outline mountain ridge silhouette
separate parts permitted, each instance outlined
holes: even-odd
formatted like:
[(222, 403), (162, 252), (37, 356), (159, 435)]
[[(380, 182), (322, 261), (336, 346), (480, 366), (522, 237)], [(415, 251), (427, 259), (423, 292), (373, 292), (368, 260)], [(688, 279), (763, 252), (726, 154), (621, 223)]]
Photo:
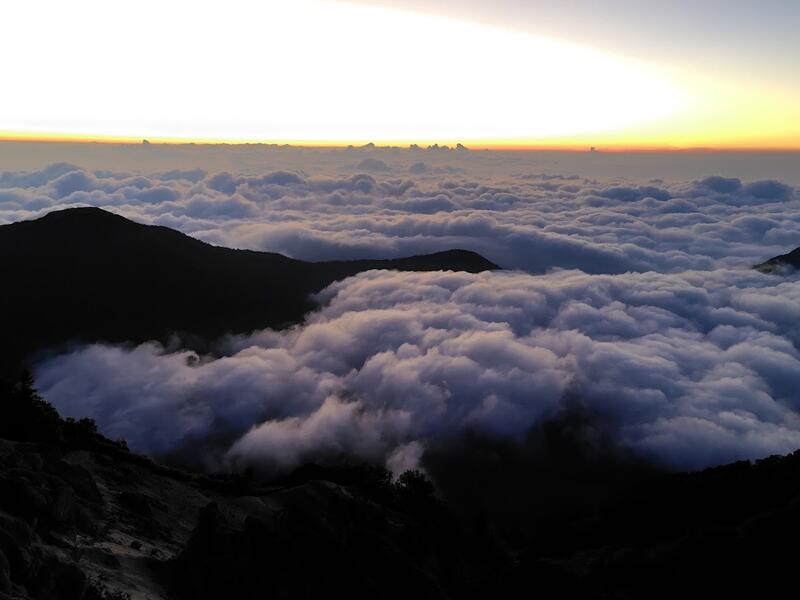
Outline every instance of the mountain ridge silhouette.
[(297, 323), (316, 306), (311, 295), (340, 279), (371, 269), (386, 269), (420, 271), (453, 270), (476, 272), (500, 268), (473, 251), (455, 250), (398, 259), (308, 262), (273, 253), (213, 246), (167, 227), (140, 224), (102, 209), (89, 207), (55, 211), (37, 219), (0, 226), (0, 278), (6, 290), (0, 297), (0, 328), (6, 340), (0, 357), (6, 367), (46, 348), (72, 342), (137, 342), (166, 339), (175, 332), (208, 338)]

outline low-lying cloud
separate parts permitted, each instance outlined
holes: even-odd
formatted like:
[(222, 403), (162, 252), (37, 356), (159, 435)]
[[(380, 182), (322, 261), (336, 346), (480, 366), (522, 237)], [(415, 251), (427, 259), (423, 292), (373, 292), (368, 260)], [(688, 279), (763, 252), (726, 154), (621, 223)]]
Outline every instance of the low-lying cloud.
[(220, 358), (199, 357), (190, 351), (171, 352), (153, 343), (131, 348), (92, 345), (43, 362), (35, 375), (42, 393), (65, 415), (93, 416), (107, 435), (126, 438), (136, 450), (168, 455), (207, 438), (226, 439), (216, 454), (206, 457), (211, 468), (255, 465), (284, 471), (304, 462), (345, 455), (383, 462), (398, 471), (416, 465), (429, 444), (468, 432), (519, 440), (531, 426), (579, 407), (595, 417), (616, 444), (641, 456), (675, 468), (695, 468), (800, 448), (800, 352), (800, 275), (781, 278), (747, 270), (701, 272), (595, 275), (565, 270), (538, 277), (519, 272), (463, 273), (407, 273), (372, 271), (332, 285), (320, 294), (326, 305), (293, 330), (230, 337), (220, 344)]
[(594, 416), (617, 445), (670, 466), (692, 468), (800, 448), (798, 409), (800, 284), (794, 274), (782, 279), (749, 271), (749, 266), (800, 245), (800, 194), (778, 180), (748, 180), (718, 175), (669, 180), (597, 179), (537, 167), (535, 160), (511, 153), (350, 150), (271, 152), (235, 148), (227, 152), (228, 170), (180, 168), (148, 173), (88, 170), (64, 162), (37, 171), (0, 173), (0, 222), (11, 222), (69, 206), (98, 205), (141, 222), (167, 225), (214, 244), (279, 252), (309, 260), (397, 257), (458, 247), (476, 251), (513, 272), (480, 274), (371, 272), (333, 285), (321, 294), (325, 306), (296, 329), (227, 339), (213, 358), (147, 344), (134, 348), (93, 345), (44, 361), (35, 373), (41, 390), (64, 414), (95, 417), (105, 434), (127, 439), (136, 450), (171, 455), (200, 447), (209, 468), (254, 464), (283, 471), (303, 462), (347, 455), (387, 463), (394, 471), (417, 464), (434, 443), (467, 432), (518, 440), (532, 426), (576, 408)]
[[(32, 218), (50, 210), (77, 205), (100, 206), (142, 222), (165, 225), (218, 245), (279, 252), (307, 260), (397, 257), (458, 247), (476, 251), (503, 266), (539, 274), (552, 268), (579, 269), (587, 273), (670, 272), (735, 267), (757, 263), (800, 245), (800, 197), (795, 189), (776, 180), (748, 181), (716, 175), (684, 182), (601, 180), (502, 167), (502, 159), (491, 153), (446, 153), (448, 165), (430, 166), (418, 160), (421, 153), (408, 151), (402, 162), (388, 158), (402, 155), (331, 150), (313, 159), (299, 157), (293, 167), (250, 173), (188, 169), (143, 174), (87, 170), (62, 162), (34, 172), (0, 173), (0, 223)], [(326, 165), (325, 174), (318, 172), (317, 162)]]

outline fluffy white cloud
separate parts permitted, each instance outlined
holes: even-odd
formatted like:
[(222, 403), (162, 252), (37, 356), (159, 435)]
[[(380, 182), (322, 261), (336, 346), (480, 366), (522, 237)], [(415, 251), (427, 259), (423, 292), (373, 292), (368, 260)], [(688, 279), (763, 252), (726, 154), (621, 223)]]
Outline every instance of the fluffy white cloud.
[(330, 286), (320, 295), (326, 305), (295, 329), (231, 337), (220, 344), (220, 359), (200, 358), (190, 352), (170, 352), (151, 344), (132, 349), (94, 345), (43, 362), (36, 372), (38, 386), (64, 414), (93, 415), (108, 435), (126, 437), (136, 449), (168, 453), (195, 439), (227, 433), (223, 463), (255, 463), (281, 469), (309, 460), (348, 454), (385, 462), (396, 469), (416, 463), (429, 442), (472, 431), (518, 439), (534, 424), (579, 404), (597, 418), (620, 445), (672, 466), (695, 468), (737, 459), (790, 451), (800, 447), (800, 394), (795, 383), (800, 380), (800, 276), (777, 278), (744, 269), (670, 274), (593, 275), (565, 270), (538, 277), (522, 273), (403, 273), (372, 271)]
[[(325, 306), (298, 329), (227, 339), (215, 359), (149, 344), (133, 349), (91, 345), (39, 364), (36, 381), (65, 414), (95, 416), (106, 434), (127, 438), (138, 449), (165, 454), (211, 438), (219, 451), (206, 457), (212, 465), (253, 461), (283, 469), (312, 458), (350, 454), (386, 461), (394, 470), (418, 463), (428, 442), (472, 429), (516, 439), (533, 424), (580, 403), (624, 446), (677, 467), (695, 467), (800, 448), (799, 403), (800, 285), (795, 274), (782, 279), (751, 272), (747, 267), (800, 245), (800, 197), (795, 189), (780, 182), (715, 176), (665, 180), (605, 176), (599, 179), (554, 173), (558, 165), (515, 153), (380, 150), (214, 149), (217, 167), (194, 170), (174, 157), (151, 173), (88, 170), (63, 162), (36, 171), (0, 173), (0, 222), (10, 222), (74, 204), (103, 206), (139, 221), (170, 226), (215, 244), (275, 251), (310, 260), (400, 256), (458, 247), (477, 251), (504, 267), (528, 271), (477, 275), (370, 273), (335, 284), (321, 294)], [(566, 170), (579, 164), (566, 156)]]
[(146, 174), (88, 171), (62, 162), (35, 172), (0, 173), (0, 223), (33, 217), (47, 210), (82, 204), (103, 206), (140, 221), (170, 226), (215, 244), (279, 252), (310, 260), (392, 257), (459, 247), (477, 251), (501, 266), (539, 273), (554, 267), (582, 270), (589, 273), (666, 272), (750, 265), (800, 245), (800, 198), (794, 188), (773, 180), (743, 182), (738, 179), (714, 176), (688, 181), (626, 181), (614, 178), (592, 179), (543, 172), (498, 153), (391, 151), (371, 150), (329, 150), (310, 155), (298, 151), (277, 168), (243, 172), (182, 169)]

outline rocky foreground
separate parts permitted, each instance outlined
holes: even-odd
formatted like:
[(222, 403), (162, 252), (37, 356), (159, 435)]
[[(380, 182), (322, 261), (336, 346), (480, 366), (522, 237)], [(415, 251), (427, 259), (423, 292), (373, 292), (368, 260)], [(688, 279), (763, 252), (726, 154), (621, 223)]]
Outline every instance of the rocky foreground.
[(5, 386), (3, 436), (18, 440), (0, 439), (0, 598), (114, 599), (119, 598), (318, 598), (337, 591), (358, 598), (443, 598), (474, 578), (485, 578), (475, 566), (484, 563), (482, 556), (467, 556), (471, 548), (481, 548), (480, 540), (465, 540), (433, 494), (429, 481), (410, 472), (393, 485), (384, 470), (365, 467), (322, 468), (310, 466), (266, 487), (246, 476), (214, 477), (185, 473), (158, 464), (98, 435), (91, 421), (62, 421), (27, 385)]
[(264, 481), (253, 475), (215, 476), (187, 473), (128, 452), (124, 444), (101, 437), (91, 421), (62, 420), (26, 381), (0, 384), (0, 600), (16, 599), (283, 598), (585, 598), (772, 597), (794, 583), (800, 533), (800, 453), (753, 463), (742, 462), (693, 474), (631, 474), (614, 483), (611, 470), (596, 463), (560, 461), (561, 473), (521, 468), (515, 475), (527, 492), (499, 499), (499, 504), (519, 510), (552, 488), (605, 490), (601, 493), (572, 494), (571, 508), (541, 508), (537, 527), (510, 535), (489, 503), (473, 514), (458, 509), (461, 498), (438, 499), (430, 482), (418, 472), (408, 472), (393, 483), (383, 469), (368, 466), (304, 467), (281, 480)]
[(0, 598), (186, 598), (321, 597), (331, 589), (347, 590), (356, 597), (447, 597), (438, 582), (458, 572), (460, 556), (445, 551), (437, 537), (443, 523), (422, 525), (435, 511), (435, 505), (417, 507), (431, 515), (411, 515), (407, 503), (392, 508), (369, 497), (358, 485), (345, 486), (326, 480), (308, 480), (262, 490), (235, 490), (242, 482), (186, 476), (121, 452), (57, 448), (35, 444), (0, 441)]

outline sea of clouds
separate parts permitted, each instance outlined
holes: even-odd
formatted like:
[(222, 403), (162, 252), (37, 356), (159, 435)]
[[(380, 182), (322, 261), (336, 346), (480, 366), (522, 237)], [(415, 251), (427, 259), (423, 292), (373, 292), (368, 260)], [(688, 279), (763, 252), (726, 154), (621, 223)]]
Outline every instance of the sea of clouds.
[(154, 343), (128, 348), (94, 345), (43, 362), (37, 372), (37, 385), (67, 415), (93, 415), (108, 435), (125, 438), (135, 449), (168, 454), (188, 442), (229, 431), (233, 441), (221, 459), (287, 469), (322, 456), (347, 454), (386, 462), (397, 471), (415, 465), (429, 440), (471, 431), (520, 439), (537, 420), (552, 418), (578, 403), (606, 424), (618, 444), (673, 467), (696, 468), (738, 459), (788, 452), (800, 447), (800, 352), (800, 277), (782, 278), (744, 270), (671, 274), (590, 275), (574, 270), (535, 277), (521, 273), (403, 273), (372, 271), (330, 286), (321, 296), (327, 305), (294, 330), (231, 337), (222, 343), (223, 358), (202, 358), (189, 351), (169, 352)]
[(443, 163), (409, 151), (403, 161), (338, 151), (338, 171), (315, 175), (314, 162), (258, 173), (207, 172), (199, 169), (137, 174), (84, 170), (62, 162), (37, 171), (0, 173), (0, 221), (11, 222), (74, 204), (101, 206), (142, 222), (168, 225), (215, 244), (280, 252), (304, 259), (395, 257), (457, 247), (476, 251), (509, 270), (482, 274), (368, 272), (332, 285), (319, 295), (323, 307), (294, 329), (231, 336), (218, 342), (214, 357), (147, 344), (135, 348), (92, 345), (43, 361), (36, 369), (37, 386), (66, 415), (93, 416), (108, 436), (125, 438), (135, 450), (168, 455), (215, 440), (205, 459), (210, 469), (252, 464), (281, 471), (309, 461), (346, 455), (383, 462), (396, 472), (418, 465), (431, 442), (470, 432), (519, 440), (531, 426), (579, 406), (621, 447), (674, 468), (696, 468), (800, 448), (800, 276), (755, 273), (749, 266), (800, 245), (800, 194), (780, 181), (711, 176), (681, 181), (598, 179), (517, 169), (482, 168), (474, 156)]
[(800, 245), (800, 197), (792, 186), (773, 180), (749, 181), (717, 176), (681, 182), (601, 180), (496, 167), (481, 155), (427, 165), (425, 153), (408, 152), (402, 164), (340, 151), (338, 169), (314, 176), (314, 160), (299, 158), (295, 169), (245, 175), (190, 169), (145, 174), (87, 171), (63, 162), (35, 172), (0, 172), (0, 223), (34, 217), (50, 210), (78, 205), (100, 206), (141, 222), (165, 225), (218, 245), (279, 252), (305, 260), (397, 257), (459, 247), (476, 251), (505, 268), (540, 273), (555, 267), (581, 270), (588, 273), (664, 272), (750, 265)]

